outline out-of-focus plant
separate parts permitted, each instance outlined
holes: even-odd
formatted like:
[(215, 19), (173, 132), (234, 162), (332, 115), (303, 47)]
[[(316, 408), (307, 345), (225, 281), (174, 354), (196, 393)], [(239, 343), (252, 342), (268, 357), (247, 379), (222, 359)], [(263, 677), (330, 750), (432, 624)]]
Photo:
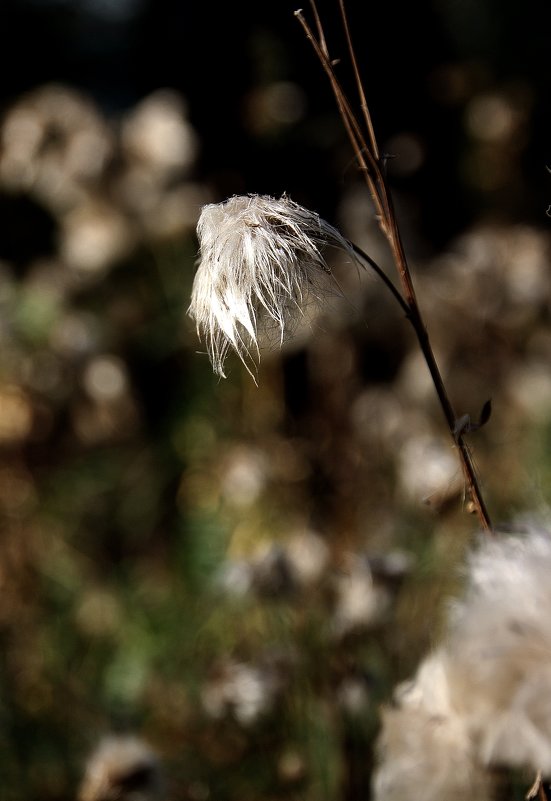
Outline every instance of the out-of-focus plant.
[[(196, 338), (185, 318), (197, 245), (192, 231), (201, 206), (219, 198), (200, 181), (201, 134), (191, 128), (183, 99), (172, 91), (158, 90), (115, 120), (73, 88), (49, 85), (23, 95), (7, 108), (0, 125), (0, 525), (0, 640), (0, 772), (3, 796), (12, 801), (63, 801), (73, 797), (155, 792), (186, 801), (360, 798), (368, 793), (380, 703), (415, 666), (440, 625), (438, 614), (473, 521), (460, 514), (464, 484), (454, 451), (445, 441), (428, 374), (387, 289), (367, 271), (350, 270), (350, 251), (324, 253), (340, 285), (321, 312), (314, 301), (320, 285), (307, 285), (312, 303), (295, 324), (293, 339), (262, 358), (258, 386), (234, 370), (231, 381), (217, 382), (195, 352)], [(545, 487), (549, 470), (549, 236), (527, 225), (508, 226), (481, 220), (416, 270), (416, 286), (430, 314), (431, 336), (451, 394), (460, 409), (478, 408), (491, 385), (495, 403), (493, 425), (477, 432), (477, 460), (497, 516), (539, 500), (532, 481), (536, 463)], [(268, 143), (283, 126), (291, 139), (310, 99), (295, 83), (275, 82), (250, 95), (246, 125)], [(357, 180), (345, 181), (337, 213), (339, 229), (388, 268), (371, 216), (369, 192)], [(469, 127), (478, 138), (488, 125), (487, 104), (469, 109)], [(308, 211), (309, 224), (325, 238), (329, 229)], [(270, 343), (279, 339), (278, 319), (267, 332)], [(315, 136), (326, 142), (326, 126), (319, 124)], [(285, 309), (286, 325), (299, 295)], [(323, 268), (315, 276), (332, 281)]]
[[(529, 564), (545, 558), (548, 536), (518, 545), (491, 544), (471, 559), (472, 590), (453, 625), (449, 643), (422, 666), (410, 700), (408, 691), (401, 712), (387, 711), (380, 746), (383, 763), (377, 771), (374, 785), (377, 796), (450, 797), (460, 799), (491, 792), (491, 768), (524, 766), (539, 771), (536, 790), (543, 794), (541, 770), (548, 771), (549, 715), (535, 706), (529, 688), (534, 680), (545, 697), (547, 638), (545, 601), (524, 602), (524, 589), (513, 605), (517, 611), (513, 622), (500, 598), (515, 582), (516, 569), (522, 574), (514, 589), (535, 583)], [(464, 435), (478, 430), (488, 421), (491, 409), (489, 400), (483, 407), (478, 420), (473, 423), (467, 414), (458, 419), (451, 404), (417, 300), (386, 175), (386, 156), (381, 156), (358, 68), (343, 1), (340, 8), (362, 115), (358, 118), (345, 95), (329, 52), (315, 2), (311, 3), (316, 27), (315, 34), (300, 11), (295, 12), (329, 78), (340, 113), (354, 151), (355, 160), (371, 194), (380, 227), (390, 247), (400, 281), (399, 292), (375, 262), (316, 215), (284, 198), (239, 197), (204, 208), (198, 226), (201, 257), (193, 288), (190, 312), (206, 340), (213, 367), (221, 376), (228, 348), (233, 347), (246, 366), (258, 350), (266, 324), (275, 326), (282, 343), (288, 326), (301, 315), (312, 294), (320, 294), (321, 278), (332, 274), (322, 250), (332, 246), (345, 252), (352, 261), (372, 268), (412, 324), (418, 343), (459, 456), (470, 504), (488, 538), (495, 535), (479, 484), (472, 456)], [(477, 660), (484, 663), (473, 686), (481, 683), (482, 676), (499, 673), (501, 686), (496, 693), (488, 686), (482, 694), (477, 690), (472, 706), (465, 699)], [(513, 631), (488, 664), (484, 643), (490, 634), (490, 625)], [(520, 754), (515, 753), (513, 730), (525, 733)], [(520, 658), (529, 631), (535, 638), (527, 645), (534, 659)], [(365, 592), (362, 597), (364, 613), (369, 605)], [(281, 561), (277, 567), (282, 581), (285, 575)], [(512, 567), (515, 554), (523, 564)]]

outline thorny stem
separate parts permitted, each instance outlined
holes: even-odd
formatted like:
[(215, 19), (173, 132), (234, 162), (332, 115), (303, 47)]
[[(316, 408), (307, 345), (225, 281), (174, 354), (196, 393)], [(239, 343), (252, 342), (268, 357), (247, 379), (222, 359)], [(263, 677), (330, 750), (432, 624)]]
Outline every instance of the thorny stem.
[(310, 0), (318, 34), (317, 39), (300, 10), (295, 14), (328, 77), (346, 130), (359, 166), (373, 198), (379, 224), (390, 246), (402, 287), (402, 294), (375, 263), (357, 247), (353, 246), (359, 257), (367, 261), (382, 279), (404, 311), (414, 330), (434, 385), (449, 430), (459, 454), (468, 494), (481, 525), (488, 534), (492, 534), (493, 526), (478, 481), (471, 453), (464, 437), (437, 363), (417, 299), (384, 168), (384, 160), (380, 155), (356, 59), (343, 0), (339, 2), (348, 48), (360, 101), (366, 133), (357, 119), (336, 75), (333, 62), (330, 57), (315, 0)]

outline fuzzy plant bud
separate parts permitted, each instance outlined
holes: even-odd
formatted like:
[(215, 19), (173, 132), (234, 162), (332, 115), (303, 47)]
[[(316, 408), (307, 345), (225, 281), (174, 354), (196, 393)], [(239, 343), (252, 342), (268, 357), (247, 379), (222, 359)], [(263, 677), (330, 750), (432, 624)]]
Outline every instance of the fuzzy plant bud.
[(275, 329), (280, 344), (308, 302), (321, 296), (332, 277), (324, 253), (328, 246), (342, 249), (355, 258), (351, 245), (338, 231), (315, 213), (304, 208), (284, 196), (278, 199), (267, 196), (235, 196), (223, 203), (206, 205), (202, 210), (197, 227), (200, 250), (200, 259), (193, 286), (189, 313), (196, 322), (199, 335), (203, 336), (215, 372), (224, 377), (224, 363), (228, 352), (232, 347), (249, 370), (259, 357), (259, 336), (268, 334)]

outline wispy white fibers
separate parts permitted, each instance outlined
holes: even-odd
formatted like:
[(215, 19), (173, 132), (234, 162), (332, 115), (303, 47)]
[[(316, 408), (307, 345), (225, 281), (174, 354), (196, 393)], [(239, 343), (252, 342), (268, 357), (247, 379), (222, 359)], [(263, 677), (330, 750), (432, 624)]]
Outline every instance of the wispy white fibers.
[(476, 763), (471, 742), (464, 721), (454, 708), (450, 696), (446, 672), (447, 662), (445, 654), (439, 650), (422, 663), (414, 680), (400, 685), (395, 692), (394, 703), (383, 712), (383, 728), (378, 743), (379, 765), (373, 777), (373, 801), (473, 801), (482, 801), (489, 797), (489, 783), (485, 771)]
[(449, 615), (447, 631), (439, 650), (422, 664), (414, 681), (398, 690), (394, 706), (384, 711), (379, 746), (380, 764), (374, 775), (374, 801), (435, 801), (439, 799), (486, 798), (489, 769), (496, 767), (527, 768), (551, 777), (551, 534), (533, 527), (514, 536), (495, 537), (482, 543), (469, 557), (466, 570), (466, 585), (462, 598), (454, 602)]
[(446, 650), (449, 656), (448, 678), (452, 693), (469, 728), (481, 760), (488, 764), (529, 767), (551, 776), (551, 537), (548, 533), (533, 529), (524, 534), (488, 541), (471, 556), (468, 566), (468, 583), (465, 595), (453, 608)]
[(247, 367), (247, 359), (254, 361), (259, 352), (258, 331), (274, 325), (281, 342), (289, 325), (303, 309), (308, 300), (319, 295), (323, 286), (332, 275), (322, 251), (328, 246), (344, 249), (354, 258), (351, 246), (339, 232), (313, 212), (298, 205), (285, 196), (277, 199), (267, 196), (252, 195), (234, 197), (220, 204), (210, 204), (203, 208), (197, 227), (200, 249), (200, 260), (193, 287), (189, 313), (195, 319), (199, 334), (204, 337), (215, 372), (224, 377), (224, 362), (229, 349), (233, 347)]

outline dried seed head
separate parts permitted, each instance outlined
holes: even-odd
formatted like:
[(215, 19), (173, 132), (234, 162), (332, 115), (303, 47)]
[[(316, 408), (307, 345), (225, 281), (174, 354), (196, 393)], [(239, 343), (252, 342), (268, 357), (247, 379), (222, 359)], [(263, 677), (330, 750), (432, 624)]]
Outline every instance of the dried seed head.
[(450, 613), (447, 633), (439, 650), (423, 662), (414, 680), (397, 689), (394, 706), (383, 711), (383, 724), (378, 743), (379, 761), (373, 783), (375, 801), (406, 798), (410, 801), (430, 801), (445, 798), (451, 801), (473, 798), (487, 798), (491, 767), (527, 768), (551, 776), (551, 591), (549, 580), (551, 569), (551, 533), (530, 526), (521, 536), (496, 537), (484, 542), (468, 558), (464, 596), (455, 601)]
[(551, 534), (532, 527), (524, 535), (492, 539), (471, 555), (468, 567), (468, 583), (464, 597), (453, 607), (446, 647), (449, 658), (447, 675), (454, 698), (478, 745), (480, 759), (485, 763), (530, 768), (551, 776), (551, 587), (549, 580), (551, 569)]
[(289, 327), (310, 299), (319, 298), (332, 275), (322, 252), (328, 246), (343, 249), (355, 259), (351, 246), (339, 232), (316, 214), (300, 206), (284, 196), (278, 200), (268, 196), (251, 195), (234, 197), (220, 204), (209, 204), (202, 209), (197, 228), (200, 246), (200, 260), (193, 287), (189, 313), (196, 321), (198, 332), (203, 335), (215, 372), (224, 377), (224, 362), (229, 349), (233, 347), (250, 372), (247, 362), (254, 364), (259, 354), (259, 334), (275, 327), (281, 343)]
[(410, 801), (467, 801), (474, 798), (484, 800), (490, 797), (489, 777), (476, 761), (474, 749), (465, 723), (452, 704), (447, 679), (447, 657), (443, 651), (437, 651), (422, 663), (414, 679), (398, 687), (395, 693), (394, 704), (383, 711), (382, 730), (377, 743), (379, 762), (373, 776), (373, 797), (375, 801), (399, 801), (406, 798)]
[(144, 742), (135, 737), (127, 736), (112, 736), (104, 739), (90, 757), (86, 765), (85, 773), (78, 796), (79, 801), (160, 801), (163, 793), (163, 780), (161, 768), (157, 757)]

